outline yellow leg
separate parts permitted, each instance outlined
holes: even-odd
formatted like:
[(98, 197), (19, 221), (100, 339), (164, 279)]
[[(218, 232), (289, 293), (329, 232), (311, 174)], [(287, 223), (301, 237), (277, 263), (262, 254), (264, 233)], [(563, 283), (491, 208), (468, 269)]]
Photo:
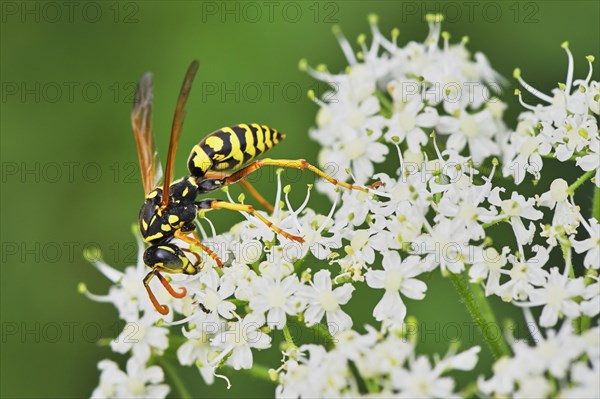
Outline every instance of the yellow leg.
[(215, 261), (219, 268), (223, 268), (223, 264), (219, 256), (201, 242), (197, 236), (191, 237), (187, 235), (188, 233), (183, 232), (180, 230), (175, 231), (175, 237), (191, 245), (198, 246), (206, 253)]
[(241, 185), (270, 213), (274, 212), (274, 207), (255, 189), (253, 185), (252, 185), (246, 180), (240, 180), (239, 183)]
[[(270, 213), (274, 212), (274, 207), (257, 191), (251, 183), (246, 180), (240, 180), (239, 183), (242, 186)], [(229, 176), (227, 173), (221, 172), (210, 171), (205, 174), (205, 178), (216, 179), (224, 179)], [(224, 184), (232, 184), (227, 182)]]
[(349, 189), (363, 191), (367, 191), (366, 187), (352, 185), (348, 183), (339, 181), (319, 169), (306, 161), (302, 159), (295, 160), (283, 159), (275, 159), (265, 158), (251, 163), (245, 167), (225, 178), (225, 184), (231, 184), (236, 182), (264, 166), (271, 166), (287, 168), (303, 169), (307, 169), (333, 184)]
[(269, 220), (256, 211), (254, 207), (250, 205), (240, 204), (235, 204), (223, 201), (213, 200), (210, 203), (210, 209), (216, 210), (217, 209), (226, 209), (236, 211), (240, 211), (252, 214), (262, 221), (268, 227), (277, 233), (283, 236), (288, 239), (302, 243), (305, 241), (301, 236), (296, 236), (286, 232), (280, 228), (276, 226)]

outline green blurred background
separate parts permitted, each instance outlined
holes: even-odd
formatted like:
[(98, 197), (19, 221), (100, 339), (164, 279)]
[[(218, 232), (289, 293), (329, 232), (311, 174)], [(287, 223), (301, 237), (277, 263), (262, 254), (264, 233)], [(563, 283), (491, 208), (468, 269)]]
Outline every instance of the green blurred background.
[[(399, 27), (401, 43), (425, 38), (428, 29), (422, 18), (429, 12), (444, 12), (448, 17), (442, 28), (451, 32), (453, 42), (468, 34), (470, 50), (484, 52), (499, 72), (510, 79), (514, 66), (522, 67), (524, 77), (545, 93), (565, 78), (567, 59), (559, 44), (569, 39), (576, 62), (576, 78), (587, 75), (586, 54), (600, 55), (599, 3), (595, 1), (419, 2), (394, 1), (296, 2), (173, 2), (153, 1), (115, 2), (1, 2), (1, 143), (2, 179), (1, 202), (1, 315), (2, 331), (0, 396), (5, 397), (88, 397), (98, 381), (97, 362), (106, 357), (123, 360), (95, 342), (100, 337), (114, 337), (118, 323), (113, 307), (89, 301), (77, 293), (77, 283), (84, 281), (92, 292), (105, 293), (109, 282), (81, 257), (84, 247), (100, 247), (107, 262), (121, 269), (135, 260), (131, 224), (135, 221), (143, 195), (136, 165), (137, 157), (129, 119), (134, 82), (147, 70), (155, 75), (154, 125), (161, 156), (165, 156), (172, 114), (184, 71), (194, 57), (201, 61), (200, 71), (190, 99), (175, 174), (186, 174), (185, 162), (189, 149), (206, 134), (224, 125), (256, 121), (274, 126), (289, 137), (271, 153), (278, 157), (302, 157), (315, 162), (319, 147), (307, 138), (308, 128), (313, 125), (316, 108), (304, 95), (317, 84), (297, 68), (299, 59), (307, 58), (311, 64), (324, 63), (335, 72), (346, 65), (330, 28), (337, 22), (353, 43), (359, 33), (368, 33), (367, 13), (378, 12), (383, 33)], [(423, 336), (419, 345), (421, 352), (446, 351), (449, 337), (459, 336), (465, 347), (482, 342), (463, 323), (471, 321), (448, 282), (432, 277), (426, 301), (409, 303), (409, 311), (433, 331)], [(226, 391), (221, 380), (206, 388), (195, 370), (190, 368), (181, 371), (193, 395), (239, 397), (272, 396), (273, 385), (238, 374), (232, 375), (233, 389)], [(370, 313), (380, 294), (349, 303), (358, 326), (370, 321)], [(241, 219), (240, 215), (225, 212), (213, 218), (220, 232)], [(509, 105), (507, 119), (510, 125), (520, 110), (510, 87), (502, 97)], [(267, 178), (255, 184), (267, 196), (274, 194), (274, 180)], [(314, 196), (310, 206), (323, 213), (330, 207), (324, 197)], [(264, 364), (276, 365), (280, 356), (275, 353), (259, 356)], [(305, 179), (294, 183), (296, 199), (303, 197)], [(461, 331), (439, 329), (448, 323), (462, 324)], [(500, 318), (510, 315), (509, 309), (497, 303)], [(480, 370), (486, 370), (490, 361), (482, 361)], [(491, 357), (484, 347), (482, 358)], [(552, 175), (565, 173), (550, 169)]]

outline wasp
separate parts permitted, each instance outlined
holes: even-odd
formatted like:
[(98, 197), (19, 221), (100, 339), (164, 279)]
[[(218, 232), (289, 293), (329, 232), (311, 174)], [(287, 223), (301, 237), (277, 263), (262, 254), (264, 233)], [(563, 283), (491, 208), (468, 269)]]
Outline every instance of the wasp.
[[(212, 258), (219, 267), (223, 268), (223, 263), (215, 253), (201, 242), (196, 233), (196, 217), (199, 211), (224, 209), (252, 214), (282, 237), (302, 243), (304, 238), (286, 232), (275, 225), (250, 205), (233, 203), (214, 199), (198, 199), (200, 195), (208, 193), (234, 183), (244, 186), (257, 201), (270, 211), (274, 209), (245, 179), (248, 175), (265, 166), (306, 169), (336, 185), (349, 189), (364, 191), (368, 189), (339, 181), (302, 159), (254, 159), (277, 144), (286, 137), (275, 129), (256, 123), (244, 123), (220, 129), (206, 136), (192, 149), (187, 163), (189, 175), (172, 182), (176, 154), (185, 116), (185, 107), (199, 64), (195, 59), (189, 66), (182, 85), (176, 106), (172, 124), (169, 146), (162, 185), (159, 181), (163, 176), (152, 128), (152, 118), (153, 79), (150, 73), (144, 74), (138, 83), (131, 117), (145, 196), (139, 215), (139, 228), (144, 241), (149, 244), (143, 255), (144, 263), (151, 269), (144, 279), (143, 283), (151, 301), (158, 312), (165, 315), (169, 312), (168, 306), (159, 303), (149, 286), (151, 280), (156, 276), (169, 294), (176, 298), (183, 298), (187, 293), (183, 286), (177, 292), (161, 273), (180, 273), (191, 275), (198, 273), (205, 264), (198, 255), (191, 251), (191, 247), (199, 248)], [(189, 244), (190, 248), (180, 247), (174, 242), (175, 238)], [(195, 259), (191, 262), (186, 253)]]

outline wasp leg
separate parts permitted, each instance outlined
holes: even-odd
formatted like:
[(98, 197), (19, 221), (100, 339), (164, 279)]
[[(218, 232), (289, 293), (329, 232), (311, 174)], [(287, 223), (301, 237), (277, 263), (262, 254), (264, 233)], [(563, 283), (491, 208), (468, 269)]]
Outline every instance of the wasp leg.
[(219, 268), (223, 268), (223, 264), (221, 260), (218, 255), (205, 245), (201, 243), (197, 236), (192, 237), (188, 236), (185, 232), (179, 230), (175, 232), (175, 237), (191, 245), (199, 247), (206, 253), (215, 261)]
[(256, 211), (254, 207), (250, 205), (241, 204), (237, 204), (211, 199), (206, 199), (195, 203), (198, 209), (213, 209), (211, 210), (224, 209), (246, 212), (255, 216), (276, 233), (279, 234), (288, 239), (302, 243), (305, 241), (301, 236), (296, 236), (286, 232), (280, 228), (276, 226), (269, 220)]
[(224, 178), (224, 185), (229, 185), (243, 179), (250, 174), (265, 166), (272, 166), (288, 168), (302, 169), (307, 169), (331, 183), (351, 190), (368, 191), (365, 187), (353, 185), (338, 180), (330, 176), (305, 160), (301, 159), (294, 160), (284, 159), (276, 159), (264, 158), (266, 159), (256, 160), (245, 167)]
[(156, 298), (151, 289), (149, 285), (150, 280), (156, 275), (161, 276), (154, 270), (150, 271), (143, 280), (144, 286), (148, 294), (150, 300), (153, 305), (158, 312), (163, 315), (167, 315), (169, 312), (169, 307), (166, 305), (161, 305)]
[[(220, 188), (229, 183), (225, 183), (225, 180), (229, 175), (225, 173), (209, 171), (205, 175), (205, 179), (198, 182), (199, 186), (201, 192), (206, 193)], [(274, 207), (257, 191), (251, 183), (246, 180), (239, 180), (239, 184), (242, 186), (270, 213), (274, 212)]]
[(164, 278), (157, 270), (153, 270), (154, 273), (165, 288), (172, 296), (179, 299), (183, 298), (187, 295), (187, 291), (185, 287), (180, 287), (180, 291), (179, 293), (175, 291), (166, 278)]
[(274, 209), (273, 205), (272, 205), (256, 190), (254, 186), (250, 184), (247, 180), (240, 180), (239, 183), (241, 185), (270, 213), (273, 213)]

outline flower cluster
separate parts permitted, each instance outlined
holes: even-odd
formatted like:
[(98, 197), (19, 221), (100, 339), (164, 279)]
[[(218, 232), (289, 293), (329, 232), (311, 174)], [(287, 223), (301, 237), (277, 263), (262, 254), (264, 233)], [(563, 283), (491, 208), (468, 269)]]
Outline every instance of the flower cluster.
[(559, 83), (558, 88), (552, 89), (552, 96), (543, 93), (528, 84), (521, 76), (521, 69), (515, 69), (514, 76), (518, 80), (522, 87), (544, 103), (533, 106), (524, 102), (520, 90), (515, 91), (521, 103), (528, 111), (520, 114), (516, 130), (511, 132), (504, 143), (504, 174), (513, 176), (516, 183), (520, 184), (528, 173), (539, 179), (544, 158), (552, 158), (562, 162), (573, 160), (582, 170), (595, 173), (596, 186), (600, 187), (600, 147), (597, 117), (600, 105), (600, 83), (592, 80), (594, 55), (587, 56), (589, 71), (585, 79), (574, 80), (574, 61), (567, 41), (562, 44), (568, 56), (568, 70), (565, 83)]
[[(486, 380), (482, 376), (478, 381), (478, 387), (484, 395), (524, 397), (537, 397), (592, 398), (597, 396), (600, 389), (600, 381), (598, 377), (600, 370), (600, 330), (597, 326), (580, 335), (575, 333), (570, 324), (565, 323), (558, 332), (552, 330), (548, 331), (547, 337), (540, 339), (534, 347), (517, 341), (513, 346), (514, 357), (502, 357), (494, 364), (492, 377)], [(553, 385), (552, 381), (558, 381), (558, 386)]]
[[(456, 396), (454, 380), (446, 374), (455, 370), (461, 371), (473, 369), (477, 362), (480, 348), (476, 346), (461, 353), (455, 353), (457, 348), (452, 348), (443, 359), (437, 359), (433, 365), (428, 356), (415, 356), (415, 345), (400, 331), (389, 330), (384, 334), (367, 325), (366, 332), (363, 336), (352, 329), (337, 335), (335, 348), (328, 351), (323, 346), (311, 344), (298, 347), (293, 346), (283, 353), (284, 357), (282, 366), (276, 371), (279, 382), (276, 393), (277, 397), (360, 397), (360, 384), (366, 384), (366, 389), (383, 397), (451, 397)], [(353, 371), (351, 364), (356, 368), (356, 375)]]
[[(312, 68), (303, 60), (300, 67), (332, 88), (320, 98), (308, 93), (319, 108), (311, 136), (322, 145), (318, 160), (335, 179), (363, 185), (376, 181), (366, 190), (342, 190), (324, 181), (315, 186), (330, 197), (333, 205), (326, 215), (310, 210), (311, 185), (302, 204), (292, 206), (290, 186), (284, 186), (279, 172), (274, 212), (262, 214), (281, 229), (304, 238), (304, 243), (288, 240), (252, 215), (220, 235), (205, 214), (199, 214), (198, 227), (203, 242), (226, 263), (221, 270), (205, 252), (176, 239), (176, 244), (203, 259), (204, 267), (194, 276), (172, 275), (172, 284), (186, 288), (188, 297), (175, 301), (158, 284), (151, 289), (173, 310), (166, 317), (158, 314), (148, 299), (141, 281), (147, 272), (142, 259), (142, 242), (138, 264), (119, 272), (97, 259), (92, 263), (115, 284), (105, 296), (93, 295), (82, 285), (80, 290), (94, 300), (113, 303), (127, 326), (111, 345), (114, 352), (131, 355), (125, 373), (112, 361), (102, 361), (100, 383), (94, 397), (143, 396), (164, 397), (168, 392), (160, 366), (167, 364), (170, 350), (181, 365), (196, 367), (207, 385), (224, 376), (220, 369), (246, 370), (255, 368), (254, 352), (274, 347), (274, 336), (284, 337), (283, 363), (262, 376), (277, 383), (277, 397), (358, 396), (365, 393), (405, 397), (450, 397), (474, 395), (579, 397), (600, 395), (597, 375), (600, 359), (598, 337), (600, 230), (598, 210), (590, 216), (576, 201), (574, 192), (598, 182), (598, 82), (591, 80), (592, 68), (585, 80), (574, 81), (571, 52), (566, 84), (559, 86), (552, 98), (537, 92), (515, 73), (523, 87), (551, 105), (526, 108), (513, 132), (502, 121), (505, 104), (496, 97), (503, 82), (482, 53), (470, 54), (467, 37), (453, 45), (447, 32), (441, 32), (441, 15), (427, 16), (431, 31), (423, 43), (411, 42), (399, 47), (397, 29), (389, 40), (379, 30), (376, 17), (370, 16), (372, 42), (368, 46), (365, 34), (358, 38), (360, 50), (357, 54), (338, 28), (334, 31), (350, 66), (337, 75), (321, 65)], [(476, 320), (497, 323), (484, 297), (495, 296), (520, 308), (533, 335), (533, 346), (516, 340), (509, 347), (503, 338), (486, 341), (498, 360), (489, 376), (480, 376), (478, 383), (460, 390), (449, 371), (475, 369), (480, 346), (458, 350), (453, 344), (444, 358), (419, 355), (417, 345), (406, 334), (407, 318), (413, 316), (404, 299), (424, 300), (428, 291), (426, 275), (437, 272), (452, 282)], [(518, 189), (529, 173), (539, 180), (543, 156), (573, 162), (585, 172), (576, 180), (555, 179), (548, 187), (535, 186), (535, 192)], [(355, 326), (349, 307), (361, 291), (381, 297), (371, 311), (374, 326)], [(311, 330), (316, 341), (298, 346), (290, 325)], [(498, 226), (506, 226), (501, 243), (494, 242)], [(393, 165), (393, 170), (377, 170), (384, 161)], [(560, 354), (558, 348), (568, 345), (572, 350)], [(545, 338), (537, 340), (540, 328)]]

